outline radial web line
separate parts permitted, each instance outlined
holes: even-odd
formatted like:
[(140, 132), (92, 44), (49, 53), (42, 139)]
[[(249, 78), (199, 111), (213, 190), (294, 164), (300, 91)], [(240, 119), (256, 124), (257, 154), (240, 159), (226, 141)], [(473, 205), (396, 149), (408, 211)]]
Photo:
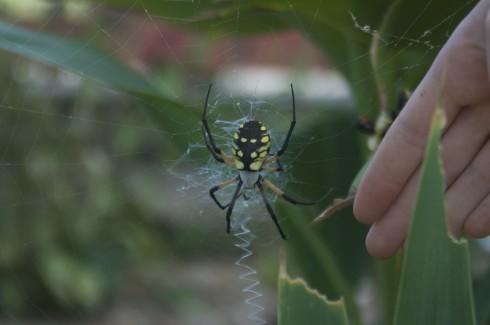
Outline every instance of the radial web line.
[(242, 268), (246, 271), (238, 277), (248, 283), (242, 290), (246, 295), (244, 302), (251, 307), (251, 309), (248, 315), (248, 319), (255, 321), (259, 325), (266, 324), (267, 322), (259, 316), (265, 309), (261, 304), (256, 301), (264, 295), (259, 291), (257, 287), (260, 283), (256, 276), (258, 272), (253, 268), (243, 261), (254, 254), (250, 247), (252, 242), (255, 237), (243, 222), (240, 226), (240, 232), (235, 233), (235, 235), (240, 241), (234, 244), (235, 246), (241, 249), (243, 253), (239, 259), (234, 264)]

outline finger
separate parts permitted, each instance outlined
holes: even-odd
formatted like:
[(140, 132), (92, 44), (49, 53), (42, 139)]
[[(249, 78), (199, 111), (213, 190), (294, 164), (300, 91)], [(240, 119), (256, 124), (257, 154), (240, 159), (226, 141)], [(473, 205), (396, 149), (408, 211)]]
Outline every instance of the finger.
[[(392, 256), (402, 246), (406, 239), (408, 226), (409, 216), (402, 213), (397, 216), (405, 216), (401, 219), (404, 223), (402, 224), (392, 219), (382, 218), (376, 221), (371, 228), (366, 238), (366, 247), (370, 255), (378, 259), (386, 259)], [(385, 230), (389, 228), (389, 232)]]
[(435, 81), (437, 72), (433, 72), (428, 74), (417, 88), (398, 117), (388, 131), (365, 174), (360, 184), (354, 203), (354, 214), (359, 221), (365, 223), (372, 223), (384, 214), (395, 200), (421, 162), (423, 158), (429, 125), (435, 104), (438, 90), (436, 86), (440, 83)]
[(480, 238), (485, 237), (490, 235), (490, 195), (487, 195), (481, 203), (479, 204), (466, 221), (464, 225), (464, 232), (473, 237)]
[[(443, 142), (443, 156), (452, 179), (462, 176), (446, 195), (448, 215), (450, 230), (454, 233), (462, 228), (462, 223), (479, 201), (490, 192), (490, 167), (490, 143), (488, 139), (490, 120), (490, 108), (483, 107), (473, 110), (468, 109), (461, 112), (444, 135)], [(385, 258), (391, 256), (402, 245), (406, 238), (418, 187), (419, 169), (417, 169), (407, 182), (402, 192), (394, 201), (382, 217), (375, 221), (366, 241), (368, 251), (377, 258)], [(468, 172), (462, 172), (469, 164), (471, 167)], [(478, 157), (473, 159), (478, 151)], [(481, 148), (486, 141), (485, 148)]]
[(406, 240), (412, 214), (414, 207), (414, 198), (418, 187), (419, 171), (418, 169), (408, 182), (405, 189), (382, 217), (375, 222), (371, 228), (366, 239), (366, 246), (370, 254), (376, 258), (384, 259), (389, 257), (395, 253), (403, 244)]
[(458, 176), (462, 174), (465, 169), (471, 162), (477, 153), (482, 147), (490, 133), (490, 105), (481, 105), (477, 107), (468, 107), (461, 110), (447, 130), (443, 135), (441, 140), (442, 148), (442, 160), (445, 173), (446, 189), (448, 189)]
[[(446, 207), (449, 230), (453, 235), (458, 235), (462, 232), (466, 219), (468, 219), (477, 206), (479, 206), (490, 193), (490, 139), (484, 145), (470, 164), (458, 178), (453, 183), (446, 192)], [(477, 220), (473, 222), (479, 222)]]
[(486, 15), (490, 7), (490, 0), (480, 1), (470, 13), (459, 25), (441, 51), (442, 56), (445, 58), (444, 68), (446, 72), (444, 93), (448, 100), (444, 103), (453, 103), (455, 110), (446, 113), (449, 122), (452, 120), (452, 114), (457, 112), (461, 107), (474, 106), (489, 99), (489, 78), (487, 72), (487, 63), (486, 54), (490, 53), (490, 49), (485, 50), (485, 23)]

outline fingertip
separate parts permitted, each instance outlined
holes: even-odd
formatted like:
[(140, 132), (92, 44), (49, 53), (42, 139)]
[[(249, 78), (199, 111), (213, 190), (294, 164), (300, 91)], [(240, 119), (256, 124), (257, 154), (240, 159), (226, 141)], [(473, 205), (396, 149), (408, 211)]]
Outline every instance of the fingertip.
[(465, 233), (472, 237), (477, 238), (482, 238), (490, 235), (490, 197), (487, 197), (472, 213), (466, 220), (463, 227)]
[(354, 200), (353, 210), (354, 215), (358, 221), (364, 224), (372, 224), (382, 216), (388, 210), (394, 199), (391, 194), (394, 190), (390, 186), (380, 182), (376, 175), (369, 170), (368, 170), (362, 180)]
[(371, 212), (370, 211), (369, 206), (367, 205), (356, 197), (354, 201), (353, 208), (353, 212), (354, 216), (360, 223), (368, 225), (372, 224), (376, 221), (379, 216), (376, 215)]
[(378, 201), (372, 196), (376, 192), (368, 189), (377, 186), (369, 181), (369, 170), (364, 176), (357, 191), (356, 195), (354, 199), (353, 208), (353, 213), (358, 221), (364, 224), (370, 224), (374, 223), (379, 216), (376, 210), (376, 206), (372, 203)]
[(372, 218), (370, 218), (368, 214), (366, 214), (365, 206), (362, 201), (360, 197), (362, 194), (358, 191), (354, 200), (353, 207), (353, 213), (356, 219), (360, 222), (364, 224), (369, 224), (373, 222), (370, 222)]
[(410, 218), (403, 211), (400, 207), (395, 207), (373, 224), (366, 238), (366, 247), (370, 255), (378, 259), (387, 259), (394, 255), (405, 243), (407, 236)]
[[(386, 162), (376, 154), (366, 171), (359, 185), (354, 202), (353, 211), (355, 216), (359, 222), (367, 224), (372, 224), (387, 212), (396, 199), (406, 182), (405, 178), (402, 183), (399, 179), (395, 181), (395, 177), (389, 175), (393, 170), (383, 167)], [(391, 158), (386, 159), (391, 160)]]
[(404, 241), (404, 239), (400, 241), (395, 241), (381, 234), (378, 234), (375, 228), (371, 228), (366, 238), (366, 247), (369, 254), (373, 257), (377, 259), (384, 260), (389, 258), (393, 256), (402, 245)]
[(488, 229), (475, 227), (469, 226), (470, 227), (465, 227), (465, 233), (470, 236), (474, 238), (478, 238), (478, 239), (486, 237), (490, 235), (490, 231)]

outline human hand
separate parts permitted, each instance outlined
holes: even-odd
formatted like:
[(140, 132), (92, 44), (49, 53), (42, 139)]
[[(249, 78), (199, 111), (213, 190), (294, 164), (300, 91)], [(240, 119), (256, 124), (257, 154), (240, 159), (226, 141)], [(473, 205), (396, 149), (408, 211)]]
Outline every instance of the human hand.
[(431, 118), (437, 102), (443, 106), (447, 123), (441, 139), (442, 151), (442, 162), (445, 173), (445, 201), (448, 229), (453, 235), (458, 236), (463, 232), (474, 237), (483, 237), (490, 234), (490, 88), (489, 77), (490, 39), (490, 0), (482, 0), (460, 24), (437, 56), (433, 64), (389, 130), (376, 153), (360, 184), (354, 203), (354, 214), (359, 221), (372, 225), (366, 240), (366, 246), (371, 255), (378, 258), (388, 258), (405, 242), (415, 201), (420, 169), (424, 154)]

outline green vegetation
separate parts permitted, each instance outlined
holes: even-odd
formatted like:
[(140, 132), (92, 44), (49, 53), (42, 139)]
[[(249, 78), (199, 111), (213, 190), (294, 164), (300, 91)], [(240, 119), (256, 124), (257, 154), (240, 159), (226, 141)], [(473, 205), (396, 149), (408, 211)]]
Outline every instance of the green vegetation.
[[(155, 65), (151, 74), (132, 69), (101, 40), (102, 30), (111, 33), (111, 24), (104, 25), (105, 8), (100, 8), (95, 37), (91, 37), (95, 24), (81, 27), (82, 31), (60, 35), (46, 23), (22, 28), (6, 15), (0, 29), (2, 103), (0, 109), (0, 308), (3, 315), (14, 318), (21, 314), (39, 316), (51, 312), (72, 315), (100, 310), (118, 293), (121, 279), (154, 263), (164, 270), (178, 257), (189, 260), (203, 253), (229, 257), (230, 253), (220, 242), (226, 234), (212, 235), (203, 229), (211, 222), (224, 232), (224, 216), (201, 216), (191, 228), (170, 196), (161, 197), (162, 187), (169, 186), (174, 194), (176, 186), (161, 170), (184, 155), (190, 144), (203, 140), (199, 129), (201, 106), (208, 80), (205, 62), (186, 76), (176, 58), (161, 66)], [(455, 26), (473, 6), (456, 0), (414, 1), (403, 0), (363, 1), (199, 1), (199, 6), (190, 1), (108, 0), (104, 4), (156, 24), (148, 17), (167, 17), (166, 23), (181, 31), (191, 31), (211, 40), (232, 33), (237, 39), (294, 29), (305, 36), (333, 66), (344, 75), (351, 87), (355, 111), (317, 106), (298, 123), (293, 140), (314, 137), (295, 162), (287, 172), (304, 183), (287, 185), (287, 190), (304, 198), (318, 196), (318, 189), (334, 188), (332, 197), (343, 197), (370, 154), (365, 145), (366, 139), (351, 126), (358, 115), (373, 118), (395, 106), (399, 92), (414, 88)], [(299, 209), (279, 201), (273, 205), (278, 215), (285, 216), (284, 230), (292, 240), (283, 244), (289, 260), (288, 271), (302, 280), (291, 280), (283, 268), (279, 278), (279, 324), (295, 324), (294, 319), (317, 319), (316, 325), (338, 317), (338, 324), (344, 324), (346, 314), (351, 324), (363, 324), (363, 312), (355, 297), (367, 281), (376, 304), (372, 312), (379, 324), (461, 324), (484, 323), (489, 312), (488, 293), (477, 289), (473, 300), (472, 282), (483, 288), (490, 288), (489, 271), (472, 275), (468, 243), (451, 240), (446, 234), (442, 198), (442, 172), (438, 162), (441, 122), (437, 114), (433, 122), (416, 209), (406, 251), (385, 262), (375, 261), (368, 256), (363, 245), (367, 228), (355, 221), (349, 208), (339, 212), (335, 217), (311, 227), (307, 226), (326, 206)], [(202, 308), (208, 301), (194, 301), (191, 292), (178, 292), (172, 279), (167, 279), (168, 288), (155, 286), (152, 294), (178, 311), (180, 302)], [(40, 85), (29, 83), (28, 67), (46, 75), (51, 84)], [(75, 92), (56, 82), (60, 75), (77, 80)], [(209, 155), (204, 149), (196, 154), (196, 163), (204, 163)], [(185, 88), (190, 94), (172, 96)], [(327, 300), (343, 300), (330, 307)], [(203, 184), (203, 194), (214, 184)], [(305, 299), (313, 299), (307, 310)], [(188, 79), (200, 80), (198, 87)]]

